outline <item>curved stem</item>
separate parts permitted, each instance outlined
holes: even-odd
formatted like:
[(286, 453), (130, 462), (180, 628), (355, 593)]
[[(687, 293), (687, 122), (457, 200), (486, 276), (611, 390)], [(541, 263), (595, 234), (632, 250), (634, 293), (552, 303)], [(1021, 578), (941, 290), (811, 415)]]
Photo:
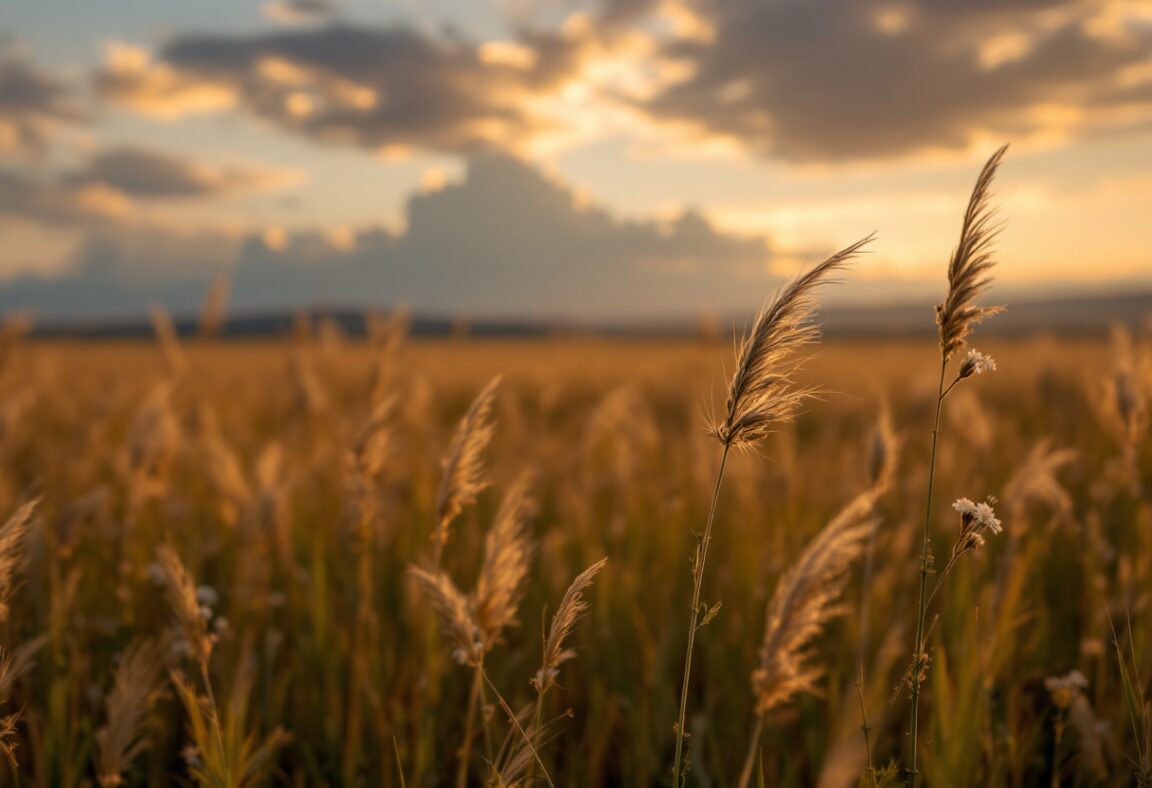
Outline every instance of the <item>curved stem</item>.
[(755, 726), (750, 741), (749, 747), (740, 779), (738, 784), (739, 788), (746, 788), (750, 783), (753, 768), (758, 745), (760, 741), (763, 729), (764, 714), (758, 712)]
[(676, 730), (676, 743), (673, 770), (673, 787), (677, 788), (682, 785), (681, 770), (687, 703), (695, 638), (699, 620), (699, 611), (703, 574), (720, 490), (730, 446), (725, 443), (704, 533), (697, 546), (692, 569), (694, 585), (691, 614), (683, 673), (678, 719)]
[(948, 359), (944, 357), (941, 362), (938, 391), (932, 436), (930, 460), (928, 473), (927, 499), (923, 531), (916, 638), (910, 679), (912, 700), (911, 721), (911, 747), (907, 784), (915, 788), (918, 777), (917, 763), (918, 753), (919, 703), (921, 685), (921, 674), (923, 669), (924, 633), (927, 605), (927, 579), (930, 573), (930, 530), (935, 469), (941, 413), (945, 392), (944, 383)]

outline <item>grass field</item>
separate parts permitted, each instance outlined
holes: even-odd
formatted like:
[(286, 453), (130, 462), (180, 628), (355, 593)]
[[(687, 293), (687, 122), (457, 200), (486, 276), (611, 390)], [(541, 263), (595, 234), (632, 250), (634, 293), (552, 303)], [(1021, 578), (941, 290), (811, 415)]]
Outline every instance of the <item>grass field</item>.
[[(669, 784), (697, 534), (703, 529), (721, 452), (707, 433), (706, 413), (723, 407), (732, 348), (709, 342), (396, 342), (382, 336), (375, 344), (307, 339), (269, 344), (13, 343), (6, 352), (0, 387), (0, 502), (7, 513), (40, 496), (25, 529), (10, 521), (0, 542), (0, 590), (7, 598), (0, 696), (10, 752), (6, 785), (167, 784), (450, 785), (459, 781), (459, 752), (470, 728), (466, 784), (482, 784), (498, 766), (507, 784)], [(1148, 346), (1042, 339), (986, 345), (1000, 369), (960, 382), (943, 414), (931, 527), (939, 570), (961, 528), (952, 500), (994, 495), (1005, 532), (958, 561), (930, 606), (919, 745), (925, 785), (1132, 785), (1148, 738), (1123, 682), (1152, 675), (1152, 508), (1144, 408)], [(837, 511), (873, 482), (880, 413), (887, 412), (902, 450), (863, 555), (853, 562), (835, 611), (802, 649), (820, 677), (764, 714), (753, 757), (765, 785), (867, 785), (907, 759), (909, 699), (904, 681), (913, 649), (928, 452), (939, 350), (932, 342), (830, 342), (814, 348), (803, 378), (825, 392), (750, 453), (732, 454), (720, 496), (702, 599), (724, 605), (697, 637), (687, 725), (692, 785), (736, 785), (758, 716), (750, 676), (760, 662), (766, 605), (789, 568)], [(409, 568), (432, 562), (442, 459), (472, 398), (499, 373), (481, 479), (492, 482), (448, 525), (441, 568), (467, 594), (482, 574), (508, 592), (480, 671), (451, 659), (453, 641)], [(573, 577), (605, 556), (566, 645), (576, 650), (536, 706), (543, 633)], [(526, 492), (513, 519), (523, 524), (510, 580), (480, 569), (503, 496), (515, 488)], [(868, 773), (860, 701), (866, 708), (875, 773)]]

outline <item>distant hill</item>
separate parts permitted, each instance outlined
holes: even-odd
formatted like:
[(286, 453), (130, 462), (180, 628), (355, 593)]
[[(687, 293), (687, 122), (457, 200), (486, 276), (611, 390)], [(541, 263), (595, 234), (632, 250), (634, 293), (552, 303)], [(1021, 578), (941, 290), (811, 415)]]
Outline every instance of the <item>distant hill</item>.
[[(1068, 297), (1010, 303), (1007, 310), (980, 330), (985, 335), (1018, 336), (1045, 332), (1063, 335), (1104, 335), (1114, 322), (1136, 327), (1152, 316), (1152, 292), (1102, 296)], [(698, 319), (671, 320), (658, 323), (588, 323), (506, 319), (466, 319), (418, 314), (411, 321), (411, 335), (418, 338), (465, 336), (485, 338), (543, 338), (553, 336), (585, 335), (611, 337), (681, 337), (701, 335), (703, 322)], [(889, 337), (930, 335), (935, 331), (931, 304), (924, 302), (881, 305), (830, 305), (820, 312), (825, 335), (835, 337)], [(33, 336), (45, 338), (138, 338), (152, 335), (151, 322), (145, 317), (88, 321), (53, 321), (34, 325)], [(235, 339), (283, 336), (291, 333), (299, 312), (286, 310), (228, 316), (221, 335)], [(350, 308), (320, 308), (306, 312), (313, 321), (329, 321), (349, 336), (362, 336), (365, 331), (365, 310)], [(729, 325), (742, 326), (752, 319), (749, 314), (709, 322), (714, 328), (711, 333)], [(196, 319), (178, 317), (174, 322), (178, 335), (187, 336), (196, 333)]]

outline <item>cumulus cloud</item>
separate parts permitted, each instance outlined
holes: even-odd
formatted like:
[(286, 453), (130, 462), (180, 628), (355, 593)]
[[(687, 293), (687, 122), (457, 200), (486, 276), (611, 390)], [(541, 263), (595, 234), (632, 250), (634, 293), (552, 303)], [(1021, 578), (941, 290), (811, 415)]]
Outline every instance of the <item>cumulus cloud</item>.
[(320, 303), (365, 306), (404, 302), (417, 309), (476, 315), (659, 317), (714, 309), (744, 308), (767, 292), (777, 279), (767, 271), (774, 250), (765, 238), (732, 236), (719, 231), (701, 214), (689, 210), (670, 220), (627, 220), (578, 199), (571, 188), (510, 157), (489, 155), (473, 158), (464, 180), (410, 197), (405, 232), (395, 234), (369, 227), (341, 237), (319, 232), (263, 232), (241, 239), (206, 234), (179, 238), (167, 245), (162, 235), (94, 233), (77, 252), (71, 273), (54, 279), (26, 276), (0, 287), (0, 309), (33, 309), (54, 316), (71, 316), (141, 308), (158, 299), (176, 311), (193, 308), (210, 278), (226, 268), (233, 277), (231, 302), (238, 309), (288, 308)]
[(191, 198), (217, 196), (241, 192), (280, 188), (298, 181), (298, 176), (291, 172), (253, 165), (214, 166), (135, 147), (117, 147), (97, 154), (83, 166), (69, 174), (66, 179), (72, 186), (103, 186), (132, 198)]
[[(549, 130), (550, 120), (534, 108), (534, 99), (559, 89), (577, 70), (588, 53), (586, 39), (561, 32), (526, 33), (509, 47), (482, 46), (451, 35), (433, 37), (409, 28), (374, 29), (334, 23), (319, 29), (291, 30), (244, 36), (204, 35), (178, 37), (153, 57), (145, 51), (123, 44), (112, 47), (94, 82), (100, 96), (145, 114), (172, 116), (237, 106), (284, 129), (324, 141), (356, 145), (375, 150), (420, 149), (462, 153), (511, 148)], [(500, 57), (515, 49), (518, 57)]]
[(63, 82), (35, 68), (13, 52), (0, 52), (0, 155), (33, 153), (43, 151), (53, 126), (75, 123), (81, 119), (81, 114), (75, 105), (70, 91)]
[(713, 34), (703, 39), (674, 39), (663, 44), (660, 56), (679, 65), (683, 74), (644, 103), (645, 110), (658, 119), (684, 125), (703, 135), (718, 135), (765, 154), (794, 160), (821, 161), (893, 156), (924, 150), (965, 149), (987, 138), (1061, 138), (1152, 125), (1152, 26), (1131, 3), (1048, 0), (913, 3), (903, 0), (696, 0), (690, 6), (708, 21)]

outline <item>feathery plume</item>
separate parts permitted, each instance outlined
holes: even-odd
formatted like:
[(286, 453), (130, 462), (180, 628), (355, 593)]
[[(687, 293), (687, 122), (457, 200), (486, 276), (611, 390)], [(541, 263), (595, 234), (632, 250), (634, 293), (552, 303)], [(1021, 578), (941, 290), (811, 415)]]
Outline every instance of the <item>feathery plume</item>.
[(437, 523), (434, 535), (438, 554), (448, 539), (449, 527), (465, 506), (474, 502), (477, 495), (490, 484), (485, 477), (484, 450), (494, 433), (492, 414), (496, 391), (501, 379), (498, 375), (478, 394), (458, 426), (442, 464), (443, 473), (437, 497)]
[(959, 241), (950, 258), (948, 271), (949, 289), (945, 302), (936, 307), (941, 347), (945, 361), (964, 346), (966, 338), (974, 326), (985, 318), (1002, 311), (1002, 307), (981, 307), (973, 304), (991, 285), (990, 272), (995, 263), (992, 257), (993, 243), (999, 230), (995, 223), (995, 210), (990, 204), (992, 183), (1008, 146), (1004, 145), (996, 151), (983, 167), (970, 198), (963, 222)]
[(452, 657), (458, 664), (478, 666), (484, 652), (479, 629), (472, 614), (472, 606), (468, 596), (461, 592), (444, 571), (430, 571), (414, 565), (407, 570), (430, 601), (440, 618), (443, 631), (449, 639)]
[(1004, 486), (1003, 498), (1015, 515), (1014, 520), (1020, 519), (1025, 508), (1034, 503), (1045, 504), (1058, 514), (1066, 514), (1072, 510), (1072, 498), (1057, 478), (1058, 472), (1077, 458), (1078, 452), (1072, 449), (1053, 449), (1051, 438), (1043, 438), (1034, 445), (1025, 461)]
[(868, 237), (838, 252), (788, 284), (762, 307), (756, 318), (751, 332), (744, 337), (738, 352), (736, 369), (730, 381), (724, 420), (711, 426), (711, 433), (726, 447), (746, 447), (764, 438), (775, 424), (788, 421), (794, 416), (803, 400), (815, 392), (811, 389), (798, 387), (792, 379), (800, 363), (793, 356), (797, 350), (819, 338), (819, 328), (813, 322), (816, 306), (813, 292), (832, 272), (843, 269), (874, 237)]
[(799, 692), (811, 690), (824, 669), (810, 663), (805, 648), (827, 622), (843, 612), (837, 601), (847, 581), (849, 568), (861, 555), (877, 523), (872, 516), (877, 491), (869, 490), (850, 502), (821, 532), (808, 546), (795, 564), (782, 577), (767, 608), (767, 624), (760, 652), (760, 664), (751, 677), (758, 713), (762, 714), (786, 702)]
[(486, 535), (483, 562), (473, 595), (474, 613), (487, 652), (498, 642), (504, 627), (515, 625), (522, 582), (527, 573), (533, 546), (527, 534), (528, 520), (535, 515), (535, 504), (531, 497), (532, 475), (526, 472), (516, 480), (506, 494), (492, 527)]
[(158, 552), (158, 563), (162, 580), (178, 634), (176, 641), (177, 648), (192, 657), (201, 665), (206, 665), (215, 643), (215, 636), (207, 630), (210, 614), (201, 603), (195, 582), (184, 566), (178, 554), (169, 546), (161, 546)]
[[(45, 634), (21, 645), (13, 651), (0, 648), (0, 706), (7, 704), (10, 699), (13, 687), (17, 680), (33, 668), (35, 655), (48, 639)], [(14, 767), (18, 764), (15, 755), (16, 743), (13, 739), (16, 735), (16, 727), (22, 712), (18, 710), (0, 718), (0, 755)]]
[(544, 654), (541, 667), (531, 682), (540, 693), (554, 684), (561, 664), (575, 656), (575, 651), (563, 645), (573, 629), (577, 621), (589, 606), (584, 598), (584, 593), (591, 585), (596, 576), (606, 564), (608, 558), (602, 558), (576, 577), (565, 593), (554, 615), (547, 635), (544, 641)]
[(95, 735), (98, 750), (99, 784), (105, 788), (125, 784), (122, 775), (130, 766), (133, 760), (149, 746), (146, 728), (146, 718), (149, 702), (159, 688), (163, 677), (163, 657), (161, 648), (155, 640), (135, 640), (127, 649), (117, 670), (112, 689), (107, 698), (107, 722)]
[(8, 600), (13, 590), (14, 575), (17, 567), (23, 558), (23, 544), (30, 529), (33, 518), (39, 505), (38, 497), (24, 504), (0, 528), (0, 622), (6, 621), (9, 614)]

